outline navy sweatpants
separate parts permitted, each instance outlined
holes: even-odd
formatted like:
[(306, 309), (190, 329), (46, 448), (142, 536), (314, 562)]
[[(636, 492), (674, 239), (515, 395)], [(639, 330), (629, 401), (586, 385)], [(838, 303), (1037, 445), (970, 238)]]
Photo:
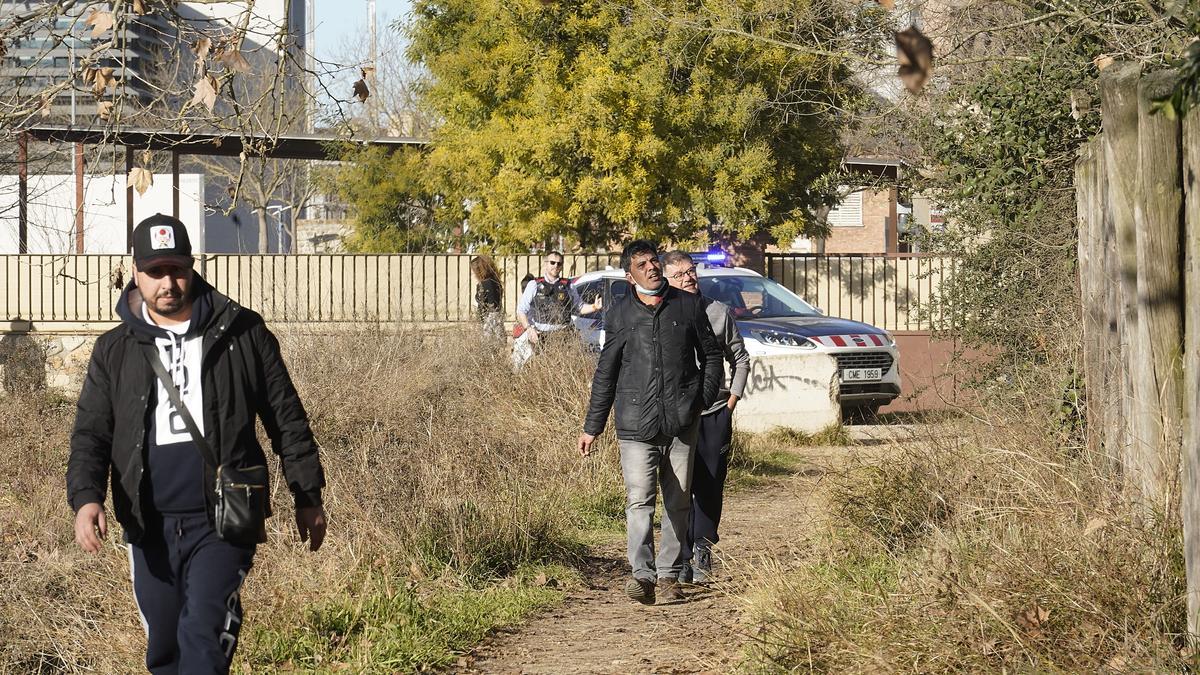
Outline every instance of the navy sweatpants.
[(691, 487), (692, 499), (692, 511), (685, 557), (690, 560), (696, 544), (711, 546), (719, 541), (718, 530), (722, 511), (723, 491), (728, 469), (729, 451), (732, 439), (732, 412), (724, 406), (716, 412), (701, 416)]
[(146, 667), (152, 673), (228, 673), (242, 622), (240, 588), (251, 567), (255, 549), (238, 547), (219, 539), (203, 513), (180, 517), (161, 515), (161, 526), (148, 527), (146, 535), (138, 545), (129, 544), (134, 594), (147, 636)]

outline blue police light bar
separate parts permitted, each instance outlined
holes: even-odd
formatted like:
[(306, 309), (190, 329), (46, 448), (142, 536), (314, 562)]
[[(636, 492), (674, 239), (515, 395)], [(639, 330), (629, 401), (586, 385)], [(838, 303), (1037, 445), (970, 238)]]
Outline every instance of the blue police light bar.
[(712, 263), (724, 263), (727, 259), (727, 255), (724, 251), (718, 250), (711, 251), (706, 254), (706, 261)]

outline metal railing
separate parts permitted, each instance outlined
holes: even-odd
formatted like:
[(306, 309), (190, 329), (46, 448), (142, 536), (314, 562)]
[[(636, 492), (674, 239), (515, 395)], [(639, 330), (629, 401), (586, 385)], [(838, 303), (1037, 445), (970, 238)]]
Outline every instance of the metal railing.
[[(416, 323), (451, 323), (475, 320), (475, 281), (468, 265), (473, 255), (431, 254), (358, 255), (354, 254), (264, 255), (217, 255), (198, 256), (196, 268), (211, 284), (240, 303), (261, 313), (268, 321), (284, 323), (334, 323), (370, 321)], [(119, 255), (0, 255), (0, 319), (11, 323), (33, 323), (41, 330), (52, 330), (52, 324), (82, 324), (83, 329), (117, 321), (114, 305), (131, 273), (130, 257)], [(542, 256), (526, 255), (496, 257), (504, 281), (506, 318), (514, 321), (520, 283), (525, 274), (541, 275)], [(614, 255), (566, 255), (564, 271), (569, 277), (617, 263)]]

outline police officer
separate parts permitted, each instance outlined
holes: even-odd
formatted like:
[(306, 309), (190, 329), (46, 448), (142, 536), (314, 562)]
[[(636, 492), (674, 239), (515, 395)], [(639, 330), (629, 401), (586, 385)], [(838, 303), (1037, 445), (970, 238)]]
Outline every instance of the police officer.
[(571, 327), (571, 317), (573, 313), (588, 314), (598, 311), (602, 308), (602, 299), (598, 298), (592, 303), (585, 303), (571, 284), (569, 279), (562, 277), (564, 258), (562, 252), (552, 251), (545, 257), (542, 277), (535, 278), (527, 284), (518, 303), (517, 320), (524, 330), (514, 343), (513, 352), (514, 369), (518, 369), (533, 355), (534, 345), (541, 344), (542, 337)]

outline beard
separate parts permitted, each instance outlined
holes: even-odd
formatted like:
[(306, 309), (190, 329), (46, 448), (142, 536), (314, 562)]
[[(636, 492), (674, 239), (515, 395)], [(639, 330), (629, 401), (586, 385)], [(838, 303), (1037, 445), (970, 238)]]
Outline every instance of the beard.
[(160, 293), (151, 301), (150, 305), (154, 312), (162, 316), (170, 317), (181, 312), (186, 306), (185, 298), (183, 293), (179, 291), (165, 291)]

